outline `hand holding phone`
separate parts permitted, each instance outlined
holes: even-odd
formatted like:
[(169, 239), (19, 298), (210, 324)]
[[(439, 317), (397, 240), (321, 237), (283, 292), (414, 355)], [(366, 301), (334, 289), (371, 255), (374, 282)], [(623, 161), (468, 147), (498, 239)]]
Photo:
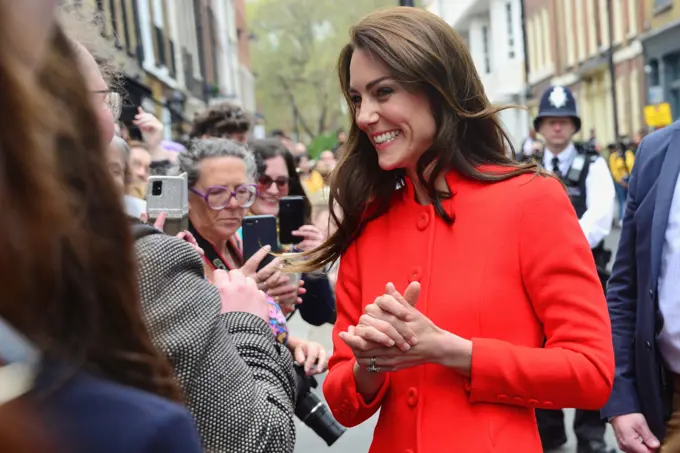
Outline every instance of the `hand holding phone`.
[[(265, 246), (269, 246), (271, 251), (275, 252), (279, 252), (276, 218), (270, 215), (261, 215), (257, 216), (248, 216), (243, 219), (242, 236), (243, 234), (243, 248), (244, 260), (248, 261), (252, 257)], [(257, 270), (262, 269), (275, 258), (271, 255), (267, 254), (261, 260)]]
[(286, 197), (282, 197), (279, 201), (279, 240), (281, 244), (297, 244), (303, 240), (303, 237), (294, 234), (295, 231), (300, 229), (305, 223), (307, 214), (304, 201), (304, 197), (300, 196), (290, 196)]
[(188, 192), (187, 173), (177, 176), (151, 176), (148, 181), (147, 198), (147, 215), (150, 221), (155, 223), (160, 219), (163, 214), (165, 216), (163, 231), (170, 235), (176, 235), (183, 231), (188, 229)]
[(312, 250), (320, 246), (326, 241), (326, 234), (315, 225), (304, 225), (291, 233), (297, 237), (299, 242), (296, 247), (299, 251), (306, 252)]

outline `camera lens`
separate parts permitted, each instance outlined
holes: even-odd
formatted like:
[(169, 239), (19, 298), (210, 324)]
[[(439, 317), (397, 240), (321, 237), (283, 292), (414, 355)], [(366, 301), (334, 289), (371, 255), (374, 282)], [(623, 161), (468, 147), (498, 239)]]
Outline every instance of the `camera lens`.
[(155, 196), (160, 196), (162, 193), (162, 181), (153, 181), (152, 186), (152, 195)]
[(334, 418), (328, 407), (311, 389), (318, 386), (317, 381), (312, 377), (306, 377), (303, 366), (295, 365), (297, 376), (298, 398), (295, 409), (295, 415), (310, 428), (330, 446), (336, 442), (345, 432), (346, 428), (339, 424)]

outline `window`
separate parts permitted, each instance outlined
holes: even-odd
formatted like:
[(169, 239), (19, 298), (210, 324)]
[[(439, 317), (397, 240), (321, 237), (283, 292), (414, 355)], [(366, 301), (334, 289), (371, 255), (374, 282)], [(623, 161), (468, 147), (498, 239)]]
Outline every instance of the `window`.
[(637, 35), (638, 31), (638, 9), (637, 11), (638, 5), (637, 0), (628, 0), (628, 33), (632, 36)]
[(648, 83), (650, 87), (657, 86), (660, 84), (659, 61), (655, 59), (650, 61), (648, 64), (648, 76), (647, 74)]
[(564, 12), (564, 20), (563, 25), (564, 27), (563, 34), (566, 44), (566, 67), (570, 67), (574, 65), (576, 61), (576, 56), (577, 48), (576, 50), (578, 35), (580, 33), (574, 33), (575, 29), (575, 26), (573, 14), (574, 2), (571, 0), (566, 0), (563, 2)]
[(109, 0), (109, 5), (111, 17), (111, 23), (113, 34), (113, 36), (116, 48), (121, 49), (122, 45), (120, 42), (120, 37), (119, 20), (118, 13), (115, 0)]
[(507, 1), (506, 6), (506, 15), (508, 38), (508, 59), (515, 59), (515, 37), (513, 23), (513, 18), (512, 3)]
[(484, 62), (484, 69), (486, 74), (489, 74), (491, 71), (490, 62), (490, 58), (488, 30), (488, 26), (482, 26), (482, 40), (483, 44)]
[(661, 12), (666, 10), (666, 9), (671, 7), (673, 3), (673, 0), (654, 0), (654, 6), (655, 12)]

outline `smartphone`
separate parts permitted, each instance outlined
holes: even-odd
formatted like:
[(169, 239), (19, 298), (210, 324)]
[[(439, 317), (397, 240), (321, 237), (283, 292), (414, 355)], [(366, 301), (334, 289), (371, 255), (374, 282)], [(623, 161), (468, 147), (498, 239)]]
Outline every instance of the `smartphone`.
[(280, 198), (279, 205), (279, 240), (281, 244), (297, 244), (305, 238), (292, 235), (293, 231), (297, 230), (304, 225), (307, 214), (303, 196), (288, 196)]
[(187, 174), (184, 173), (178, 176), (153, 176), (149, 177), (147, 190), (147, 214), (149, 219), (153, 224), (162, 212), (166, 214), (164, 233), (171, 235), (175, 235), (183, 231), (188, 229), (188, 187)]
[[(257, 216), (248, 216), (244, 218), (242, 227), (243, 245), (244, 262), (251, 258), (256, 252), (266, 245), (271, 246), (271, 251), (275, 253), (279, 252), (276, 217), (269, 215), (259, 215)], [(274, 260), (274, 257), (269, 253), (262, 261), (258, 267), (258, 271)]]

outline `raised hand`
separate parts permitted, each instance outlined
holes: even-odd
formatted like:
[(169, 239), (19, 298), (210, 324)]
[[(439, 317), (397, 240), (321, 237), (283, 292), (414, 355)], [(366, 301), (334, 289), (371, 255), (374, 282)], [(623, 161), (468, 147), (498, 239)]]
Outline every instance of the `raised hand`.
[(222, 303), (222, 313), (233, 312), (244, 312), (254, 314), (269, 323), (269, 305), (265, 293), (258, 289), (257, 285), (253, 279), (244, 275), (240, 270), (235, 270), (228, 272), (218, 269), (213, 272), (213, 282), (220, 294)]

